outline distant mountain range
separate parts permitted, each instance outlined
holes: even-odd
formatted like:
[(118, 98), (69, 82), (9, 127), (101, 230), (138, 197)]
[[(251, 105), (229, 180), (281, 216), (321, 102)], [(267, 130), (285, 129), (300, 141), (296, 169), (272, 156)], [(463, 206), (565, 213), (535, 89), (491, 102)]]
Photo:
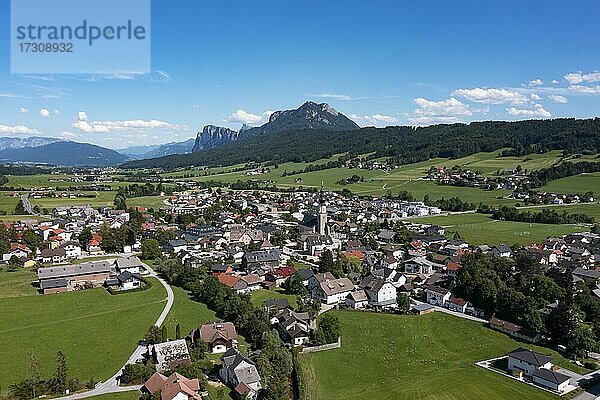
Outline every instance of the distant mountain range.
[(15, 149), (27, 147), (37, 147), (56, 142), (62, 141), (62, 139), (47, 137), (27, 137), (23, 138), (19, 137), (0, 137), (0, 151), (8, 149)]
[(160, 145), (133, 146), (116, 150), (116, 151), (133, 159), (146, 159), (178, 154), (183, 154), (190, 153), (196, 142), (196, 139), (192, 138), (181, 142), (173, 142)]
[(6, 148), (0, 151), (0, 161), (9, 162), (17, 162), (40, 163), (63, 166), (86, 166), (97, 167), (114, 166), (129, 160), (128, 157), (113, 150), (90, 144), (56, 140), (53, 142), (37, 146), (28, 146), (16, 148)]

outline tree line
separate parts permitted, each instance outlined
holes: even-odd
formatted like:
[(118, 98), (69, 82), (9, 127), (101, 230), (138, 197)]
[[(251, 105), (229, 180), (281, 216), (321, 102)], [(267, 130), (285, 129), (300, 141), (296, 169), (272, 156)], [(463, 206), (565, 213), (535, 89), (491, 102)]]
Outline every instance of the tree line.
[[(571, 119), (535, 120), (511, 122), (496, 121), (476, 122), (468, 124), (448, 124), (419, 127), (400, 126), (381, 128), (369, 127), (351, 131), (336, 132), (306, 129), (256, 135), (225, 144), (213, 149), (189, 154), (169, 156), (147, 160), (138, 160), (124, 164), (123, 168), (138, 168), (159, 167), (168, 170), (191, 165), (223, 166), (251, 162), (311, 162), (342, 153), (362, 154), (373, 153), (373, 157), (390, 157), (394, 164), (408, 164), (436, 158), (459, 158), (479, 152), (489, 152), (505, 148), (524, 148), (520, 153), (539, 152), (556, 149), (563, 150), (566, 155), (585, 152), (600, 153), (600, 118), (582, 120)], [(244, 151), (238, 151), (243, 145)]]

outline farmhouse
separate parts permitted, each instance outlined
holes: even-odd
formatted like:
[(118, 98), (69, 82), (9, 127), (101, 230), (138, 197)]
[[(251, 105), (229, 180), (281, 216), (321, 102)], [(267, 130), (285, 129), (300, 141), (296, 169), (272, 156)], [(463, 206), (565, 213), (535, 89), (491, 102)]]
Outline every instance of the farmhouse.
[(530, 376), (537, 370), (541, 368), (548, 369), (552, 368), (552, 358), (548, 356), (523, 348), (519, 348), (508, 354), (508, 369), (512, 371), (516, 368), (523, 372), (526, 376)]
[(212, 323), (204, 324), (190, 332), (189, 336), (190, 342), (194, 345), (200, 340), (204, 342), (208, 345), (208, 350), (212, 353), (223, 353), (232, 348), (236, 348), (238, 342), (236, 329), (233, 323), (229, 322), (214, 322)]
[(444, 265), (432, 262), (423, 257), (415, 257), (410, 259), (405, 262), (405, 272), (411, 274), (431, 274), (435, 270), (439, 270), (444, 268)]
[(101, 285), (105, 280), (109, 278), (112, 264), (107, 261), (99, 261), (95, 262), (91, 262), (74, 265), (65, 265), (42, 268), (38, 269), (38, 276), (40, 288), (48, 286), (43, 282), (50, 280), (65, 279), (70, 290), (71, 289), (88, 284), (97, 285)]
[(170, 377), (166, 377), (159, 372), (155, 372), (145, 383), (141, 390), (145, 393), (152, 395), (159, 392), (161, 400), (202, 400), (202, 396), (198, 393), (200, 389), (200, 385), (197, 378), (189, 379), (184, 376), (174, 372)]
[(447, 289), (437, 286), (432, 285), (425, 289), (427, 297), (427, 303), (434, 305), (441, 306), (445, 306), (447, 301), (451, 298), (451, 292)]
[(291, 343), (294, 346), (299, 346), (309, 342), (310, 333), (313, 324), (309, 315), (307, 312), (295, 312), (288, 308), (283, 310), (281, 310), (276, 316), (277, 322), (277, 327), (284, 341)]
[(369, 275), (360, 282), (359, 287), (364, 289), (369, 300), (369, 305), (376, 307), (396, 307), (396, 289), (392, 283), (388, 282), (384, 279), (375, 277), (373, 275)]
[(460, 313), (465, 313), (466, 309), (468, 305), (468, 301), (465, 300), (461, 298), (453, 297), (454, 296), (450, 297), (446, 303), (447, 308), (453, 311), (462, 312)]
[(242, 265), (244, 269), (248, 272), (254, 271), (258, 269), (263, 269), (267, 270), (272, 269), (278, 267), (280, 261), (281, 255), (279, 249), (272, 249), (270, 250), (263, 250), (245, 253), (245, 254), (242, 260)]
[[(325, 279), (312, 289), (312, 297), (325, 303), (326, 304), (338, 304), (345, 301), (345, 299), (354, 288), (353, 283), (347, 278), (332, 279), (328, 277)], [(321, 274), (317, 274), (316, 276)], [(331, 277), (333, 277), (330, 273)]]
[(519, 325), (515, 324), (499, 319), (495, 317), (492, 317), (489, 322), (491, 328), (502, 332), (507, 334), (510, 336), (527, 341), (533, 343), (539, 342), (542, 338), (540, 334), (536, 332), (526, 329)]
[(221, 358), (223, 366), (219, 372), (221, 380), (228, 386), (232, 388), (237, 395), (248, 400), (255, 400), (261, 387), (261, 379), (254, 362), (234, 348), (230, 348)]
[(358, 309), (365, 308), (368, 303), (368, 299), (367, 295), (364, 290), (356, 290), (351, 292), (346, 298), (345, 302), (346, 306), (354, 309)]

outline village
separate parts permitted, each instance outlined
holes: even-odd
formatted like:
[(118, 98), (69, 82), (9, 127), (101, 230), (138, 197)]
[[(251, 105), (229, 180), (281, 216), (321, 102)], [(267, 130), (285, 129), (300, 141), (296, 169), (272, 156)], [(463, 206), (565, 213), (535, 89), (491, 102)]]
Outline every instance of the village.
[[(163, 209), (150, 211), (141, 206), (123, 210), (108, 207), (74, 206), (53, 208), (51, 220), (39, 222), (35, 219), (5, 222), (4, 229), (9, 239), (1, 261), (5, 268), (36, 268), (38, 279), (35, 285), (42, 296), (57, 296), (61, 293), (103, 287), (113, 294), (145, 290), (150, 284), (148, 277), (165, 272), (158, 261), (152, 261), (157, 272), (147, 265), (147, 260), (169, 260), (191, 270), (202, 271), (232, 292), (242, 296), (266, 290), (274, 296), (264, 301), (263, 308), (283, 343), (302, 352), (326, 351), (343, 345), (343, 338), (336, 336), (324, 342), (317, 317), (332, 309), (353, 309), (368, 312), (425, 314), (439, 312), (480, 322), (522, 342), (524, 347), (479, 365), (557, 394), (564, 394), (589, 381), (595, 375), (585, 376), (554, 366), (550, 357), (528, 349), (527, 344), (554, 345), (555, 341), (543, 334), (540, 323), (532, 323), (530, 316), (491, 310), (476, 289), (467, 290), (465, 269), (473, 268), (473, 260), (528, 260), (528, 267), (569, 280), (572, 290), (589, 292), (591, 297), (600, 304), (600, 271), (595, 268), (600, 260), (600, 235), (588, 232), (567, 235), (520, 247), (499, 243), (473, 246), (441, 226), (416, 223), (407, 217), (440, 214), (440, 209), (419, 203), (382, 198), (349, 199), (338, 193), (320, 192), (275, 193), (250, 191), (207, 190), (191, 192), (176, 192), (165, 198)], [(209, 359), (219, 367), (204, 377), (210, 381), (221, 381), (239, 398), (255, 399), (261, 389), (261, 378), (251, 354), (240, 351), (238, 329), (231, 321), (217, 320), (200, 326), (191, 332), (177, 335), (176, 340), (147, 339), (142, 356), (136, 362), (153, 366), (155, 371), (140, 388), (151, 395), (160, 392), (162, 400), (173, 400), (182, 394), (197, 399), (207, 396), (197, 378), (188, 378), (176, 371), (191, 364), (198, 351), (218, 356)], [(541, 309), (527, 311), (545, 320), (564, 303), (551, 293)], [(595, 348), (567, 348), (565, 342), (558, 350), (589, 357)], [(303, 307), (293, 307), (287, 299), (275, 294), (282, 292), (297, 296)], [(135, 224), (137, 229), (130, 229), (120, 240), (116, 233)], [(563, 289), (551, 282), (549, 286), (564, 297)], [(507, 276), (520, 274), (511, 263)], [(125, 377), (133, 368), (129, 363), (121, 374)], [(138, 378), (120, 384), (141, 384)]]

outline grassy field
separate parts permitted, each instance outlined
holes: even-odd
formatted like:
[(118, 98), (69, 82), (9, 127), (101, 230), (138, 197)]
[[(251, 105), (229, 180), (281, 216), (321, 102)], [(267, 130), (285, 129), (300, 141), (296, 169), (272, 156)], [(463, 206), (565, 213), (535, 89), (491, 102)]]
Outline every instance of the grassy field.
[(37, 280), (37, 276), (34, 270), (20, 269), (18, 270), (10, 272), (5, 270), (0, 271), (0, 299), (7, 298), (25, 296), (32, 296), (37, 295), (37, 289), (32, 285), (32, 281)]
[(600, 196), (600, 173), (591, 173), (587, 174), (583, 174), (555, 180), (540, 188), (540, 190), (557, 193), (584, 193), (590, 191), (594, 192), (595, 196)]
[(262, 307), (265, 300), (283, 298), (287, 299), (291, 306), (295, 308), (297, 304), (296, 297), (295, 295), (288, 295), (284, 293), (283, 289), (278, 288), (274, 290), (260, 290), (256, 291), (251, 294), (252, 298), (252, 303), (257, 306)]
[(175, 296), (175, 300), (172, 308), (165, 322), (170, 337), (175, 337), (175, 329), (178, 322), (181, 327), (181, 331), (182, 337), (186, 335), (193, 329), (204, 323), (218, 320), (214, 312), (208, 309), (207, 305), (192, 300), (186, 290), (178, 287), (172, 286), (173, 291)]
[(131, 391), (121, 392), (89, 397), (89, 399), (102, 400), (139, 400), (141, 396), (141, 392), (137, 390)]
[(564, 210), (570, 213), (580, 213), (585, 214), (594, 218), (596, 222), (600, 222), (600, 203), (593, 203), (589, 204), (579, 204), (563, 206), (556, 206), (536, 207), (538, 206), (521, 207), (521, 209), (530, 211), (532, 212), (539, 211), (543, 208), (546, 208), (560, 212)]
[[(474, 362), (503, 355), (523, 345), (503, 334), (491, 330), (478, 323), (440, 313), (434, 313), (422, 316), (402, 316), (361, 312), (343, 311), (335, 313), (340, 317), (342, 332), (342, 348), (307, 355), (305, 359), (315, 378), (317, 399), (389, 399), (470, 400), (557, 399), (558, 397), (548, 393), (475, 366)], [(555, 362), (573, 369), (572, 364), (549, 350), (526, 345), (524, 346), (546, 353), (552, 353)]]
[(0, 359), (11, 361), (0, 366), (0, 390), (6, 390), (9, 385), (22, 379), (26, 369), (30, 352), (34, 351), (41, 361), (45, 377), (53, 372), (55, 355), (60, 349), (66, 354), (70, 371), (84, 382), (93, 377), (99, 380), (103, 380), (111, 376), (127, 359), (150, 325), (154, 323), (164, 306), (166, 297), (165, 289), (155, 280), (151, 289), (139, 292), (112, 296), (103, 288), (44, 296), (26, 296), (0, 299)]
[(471, 213), (473, 214), (458, 214), (446, 216), (439, 216), (414, 219), (414, 221), (422, 223), (439, 225), (445, 227), (447, 233), (450, 232), (458, 231), (463, 239), (469, 243), (474, 245), (483, 244), (493, 245), (504, 243), (508, 245), (517, 244), (523, 245), (540, 241), (550, 236), (560, 236), (569, 233), (586, 231), (590, 228), (572, 225), (540, 224), (494, 220), (483, 214)]
[[(216, 180), (229, 183), (240, 180), (245, 181), (254, 179), (274, 181), (279, 187), (320, 187), (322, 182), (326, 189), (335, 190), (342, 190), (346, 188), (358, 194), (385, 195), (389, 190), (394, 194), (405, 190), (411, 192), (416, 198), (421, 199), (427, 194), (434, 199), (445, 197), (459, 196), (463, 200), (477, 203), (482, 202), (488, 204), (509, 204), (513, 202), (503, 198), (509, 193), (505, 191), (485, 191), (475, 188), (465, 188), (437, 185), (433, 182), (421, 180), (431, 166), (444, 166), (448, 167), (457, 166), (481, 171), (485, 175), (491, 176), (508, 169), (512, 169), (519, 165), (526, 169), (537, 169), (550, 166), (559, 162), (561, 158), (561, 151), (553, 151), (543, 154), (536, 154), (525, 157), (498, 157), (502, 150), (489, 153), (478, 153), (470, 156), (457, 159), (444, 159), (438, 158), (418, 163), (403, 165), (391, 171), (373, 171), (361, 169), (334, 168), (282, 177), (283, 172), (303, 170), (307, 165), (324, 163), (334, 158), (319, 160), (313, 163), (282, 163), (276, 168), (271, 167), (269, 172), (251, 176), (239, 171), (235, 172), (225, 169), (221, 172), (210, 176), (197, 175), (194, 179), (198, 181)], [(342, 185), (337, 182), (354, 174), (364, 177), (364, 181), (359, 183), (347, 185)], [(295, 182), (298, 178), (302, 182)]]

